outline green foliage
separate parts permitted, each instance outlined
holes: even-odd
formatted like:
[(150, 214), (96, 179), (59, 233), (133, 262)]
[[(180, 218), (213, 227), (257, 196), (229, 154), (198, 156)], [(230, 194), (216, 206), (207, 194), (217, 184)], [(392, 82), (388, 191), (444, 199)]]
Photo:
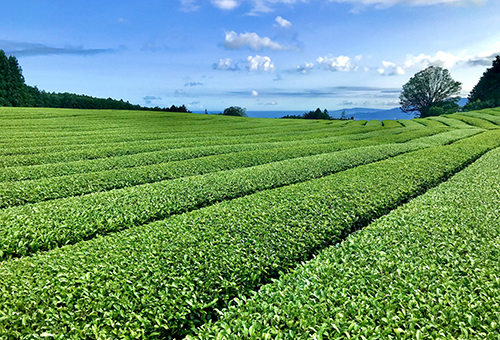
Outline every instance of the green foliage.
[(472, 126), (485, 129), (497, 129), (500, 127), (499, 126), (487, 120), (480, 118), (474, 117), (467, 113), (454, 113), (456, 114), (447, 115), (447, 117), (459, 120), (464, 122)]
[(437, 116), (435, 117), (428, 117), (428, 120), (433, 120), (441, 123), (451, 128), (464, 129), (470, 129), (475, 127), (457, 119), (450, 118), (442, 116)]
[[(417, 73), (404, 85), (399, 98), (402, 112), (413, 113), (421, 118), (428, 117), (432, 113), (435, 115), (449, 111), (453, 109), (451, 102), (446, 102), (451, 97), (459, 94), (461, 89), (462, 84), (452, 79), (448, 70), (435, 66), (431, 66)], [(434, 108), (431, 113), (431, 108), (438, 106)]]
[(428, 118), (420, 118), (414, 119), (414, 121), (420, 124), (424, 125), (429, 128), (443, 128), (448, 126), (439, 121), (434, 119), (430, 119), (430, 117), (426, 117)]
[(403, 126), (403, 125), (398, 122), (399, 121), (393, 120), (384, 120), (383, 119), (382, 124), (385, 128), (395, 128)]
[(381, 127), (383, 126), (382, 121), (374, 119), (376, 120), (371, 120), (367, 122), (365, 126), (368, 127)]
[(302, 115), (287, 115), (280, 118), (289, 119), (305, 119), (324, 120), (330, 120), (331, 118), (328, 113), (328, 111), (326, 108), (323, 112), (319, 107), (315, 111), (311, 111), (307, 112)]
[(230, 116), (234, 116), (247, 117), (246, 113), (246, 109), (242, 108), (238, 106), (232, 106), (227, 108), (226, 108), (222, 114), (223, 115)]
[[(33, 334), (51, 333), (55, 339), (99, 337), (104, 338), (165, 338), (193, 332), (193, 328), (211, 319), (238, 294), (246, 294), (315, 254), (322, 249), (408, 200), (442, 181), (500, 143), (497, 130), (448, 146), (435, 147), (402, 155), (303, 183), (266, 191), (131, 229), (116, 234), (14, 261), (4, 261), (0, 267), (0, 313), (2, 317), (0, 333), (10, 337), (27, 337)], [(140, 203), (137, 196), (133, 202)]]
[[(238, 157), (231, 154), (220, 157), (213, 157), (172, 164), (170, 169), (162, 166), (159, 170), (130, 169), (122, 174), (108, 173), (101, 177), (99, 172), (81, 176), (57, 177), (42, 181), (5, 183), (1, 192), (4, 204), (29, 203), (64, 195), (69, 192), (74, 197), (0, 210), (0, 251), (5, 257), (26, 255), (36, 251), (50, 249), (60, 245), (73, 243), (93, 237), (164, 218), (223, 200), (234, 198), (260, 191), (305, 181), (392, 156), (430, 146), (444, 144), (479, 132), (471, 130), (456, 130), (403, 143), (374, 146), (294, 159), (287, 159), (298, 155), (296, 149), (283, 149), (245, 153)], [(78, 196), (86, 189), (110, 189), (114, 186), (131, 186), (146, 178), (178, 177), (198, 172), (203, 173), (215, 170), (228, 170), (220, 172), (143, 185), (84, 196)], [(287, 160), (241, 169), (237, 168), (275, 161), (277, 153)], [(315, 153), (318, 147), (313, 145), (302, 150), (304, 155)]]
[(498, 254), (500, 234), (500, 222), (498, 215), (500, 196), (500, 148), (484, 156), (475, 163), (446, 182), (388, 214), (336, 246), (327, 248), (311, 261), (306, 263), (272, 283), (263, 287), (250, 298), (235, 300), (229, 309), (224, 310), (221, 321), (204, 327), (199, 338), (208, 339), (454, 339), (497, 339), (500, 332), (500, 277), (500, 264)]
[[(262, 285), (273, 281), (326, 248), (451, 176), (489, 149), (500, 145), (500, 129), (484, 132), (452, 117), (439, 117), (407, 121), (400, 125), (395, 122), (340, 121), (237, 119), (233, 117), (156, 112), (105, 111), (27, 108), (0, 108), (0, 201), (5, 208), (0, 209), (0, 339), (35, 339), (49, 336), (57, 339), (114, 338), (177, 338), (196, 333), (196, 328), (219, 317), (238, 295), (248, 300)], [(500, 120), (500, 110), (487, 110), (480, 113), (466, 113), (463, 117), (492, 127)], [(312, 327), (296, 336), (321, 328), (311, 318), (300, 323)], [(343, 305), (367, 316), (362, 304), (355, 306)], [(254, 325), (252, 330), (257, 338), (265, 338)], [(338, 325), (348, 333), (352, 323)]]
[[(295, 133), (296, 140), (280, 142), (265, 142), (263, 137), (259, 144), (256, 140), (242, 137), (233, 144), (228, 144), (205, 146), (198, 146), (199, 142), (186, 142), (165, 144), (165, 141), (156, 141), (151, 144), (145, 141), (138, 143), (129, 142), (125, 144), (135, 154), (118, 156), (123, 151), (120, 147), (108, 149), (109, 144), (85, 145), (95, 149), (95, 159), (70, 161), (75, 156), (85, 156), (81, 154), (57, 152), (59, 161), (66, 155), (66, 161), (56, 163), (25, 166), (9, 166), (0, 173), (0, 182), (21, 181), (41, 179), (77, 174), (140, 167), (167, 162), (172, 162), (214, 155), (270, 149), (295, 148), (305, 148), (312, 145), (317, 146), (309, 152), (325, 150), (331, 152), (344, 149), (391, 142), (404, 142), (411, 139), (434, 134), (447, 129), (428, 129), (424, 131), (404, 131), (404, 134), (397, 130), (384, 131), (376, 130), (368, 132), (361, 130), (350, 130), (351, 134), (337, 135), (332, 131), (332, 137), (320, 138), (312, 138), (303, 140)], [(67, 144), (55, 147), (38, 147), (16, 148), (0, 150), (10, 156), (3, 156), (10, 161), (4, 164), (9, 165), (36, 160), (43, 160), (50, 161), (51, 159), (43, 156), (46, 150), (60, 150), (71, 149)], [(141, 145), (151, 148), (161, 148), (167, 150), (139, 152)], [(114, 150), (115, 154), (111, 158), (108, 154)], [(225, 142), (233, 141), (233, 139), (226, 137)], [(249, 143), (241, 143), (242, 139)], [(25, 154), (29, 154), (30, 158), (26, 158)], [(278, 134), (278, 138), (285, 136)], [(208, 140), (203, 139), (207, 145)], [(81, 144), (76, 146), (81, 149)], [(207, 172), (211, 171), (206, 167)]]
[(413, 119), (412, 120), (404, 119), (399, 119), (398, 122), (405, 127), (412, 128), (424, 128), (425, 126), (425, 125), (418, 123), (417, 120)]
[(457, 103), (460, 98), (461, 97), (455, 97), (457, 98), (453, 98), (445, 100), (434, 105), (429, 109), (428, 116), (439, 116), (445, 114), (452, 114), (460, 111), (461, 109), (459, 105)]
[[(97, 161), (75, 162), (76, 164), (65, 163), (35, 168), (36, 174), (41, 179), (7, 183), (0, 183), (0, 208), (54, 199), (122, 188), (172, 179), (243, 167), (247, 167), (289, 159), (308, 156), (381, 143), (402, 140), (401, 136), (376, 133), (373, 138), (365, 138), (355, 141), (347, 139), (336, 138), (317, 140), (318, 144), (304, 143), (288, 143), (228, 145), (208, 147), (178, 149), (128, 156), (107, 158)], [(64, 175), (64, 173), (73, 169), (85, 172), (82, 174)], [(422, 134), (408, 132), (404, 138), (411, 138)], [(14, 169), (14, 175), (22, 174), (22, 169)], [(12, 172), (7, 170), (1, 176), (12, 176)], [(39, 170), (46, 169), (45, 174)]]
[(471, 92), (468, 97), (468, 103), (464, 108), (466, 111), (475, 110), (500, 106), (500, 55), (497, 55), (492, 64), (492, 67), (487, 69), (483, 74), (480, 79)]

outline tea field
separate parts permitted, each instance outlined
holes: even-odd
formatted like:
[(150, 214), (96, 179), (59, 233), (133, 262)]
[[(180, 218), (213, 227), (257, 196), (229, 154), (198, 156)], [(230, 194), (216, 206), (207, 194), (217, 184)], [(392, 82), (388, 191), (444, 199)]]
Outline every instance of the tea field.
[(331, 121), (261, 119), (180, 113), (20, 108), (0, 108), (0, 339), (493, 339), (500, 340), (500, 108), (420, 119), (372, 121), (335, 120)]

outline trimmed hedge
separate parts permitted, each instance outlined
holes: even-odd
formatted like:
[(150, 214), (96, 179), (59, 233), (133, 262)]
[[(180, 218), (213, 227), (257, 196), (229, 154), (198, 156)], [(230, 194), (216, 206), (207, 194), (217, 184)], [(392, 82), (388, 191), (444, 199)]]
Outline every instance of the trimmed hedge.
[[(73, 164), (63, 163), (58, 166), (45, 167), (47, 173), (54, 175), (41, 179), (25, 181), (0, 183), (0, 208), (61, 198), (127, 187), (166, 180), (220, 171), (252, 166), (289, 159), (314, 155), (370, 145), (410, 140), (423, 134), (420, 129), (402, 134), (380, 133), (375, 134), (371, 133), (366, 136), (357, 136), (361, 139), (355, 140), (350, 136), (344, 140), (340, 137), (325, 139), (322, 144), (298, 143), (266, 143), (219, 147), (180, 149), (115, 158), (90, 161)], [(80, 171), (115, 165), (118, 169), (54, 177), (55, 173), (63, 174), (76, 168)], [(466, 137), (479, 131), (450, 134)], [(23, 169), (15, 169), (14, 173), (18, 175), (23, 174)], [(12, 175), (12, 171), (5, 171), (4, 176)], [(292, 147), (280, 147), (288, 145), (297, 145)], [(430, 129), (424, 132), (432, 133)], [(39, 171), (38, 176), (44, 173)], [(211, 156), (205, 155), (216, 154)]]
[[(0, 333), (9, 338), (31, 338), (50, 336), (55, 339), (106, 338), (170, 338), (192, 333), (196, 327), (212, 319), (234, 297), (247, 294), (281, 274), (352, 232), (451, 176), (500, 143), (500, 131), (490, 131), (446, 146), (435, 147), (402, 155), (382, 161), (362, 166), (319, 179), (259, 193), (170, 218), (160, 222), (129, 229), (120, 233), (18, 260), (4, 261), (0, 267)], [(350, 310), (359, 310), (354, 304)], [(393, 268), (388, 261), (387, 270)]]
[(500, 204), (500, 149), (495, 149), (445, 183), (397, 209), (336, 246), (328, 248), (311, 261), (300, 266), (271, 284), (265, 286), (249, 299), (234, 300), (229, 309), (223, 311), (221, 321), (203, 327), (197, 338), (204, 339), (451, 339), (498, 339), (500, 332)]
[[(470, 135), (473, 130), (456, 130), (399, 144), (380, 145), (282, 161), (246, 168), (212, 173), (105, 192), (44, 202), (0, 210), (0, 259), (27, 255), (38, 251), (49, 250), (62, 245), (71, 244), (100, 235), (161, 219), (173, 214), (178, 214), (220, 201), (247, 195), (255, 192), (297, 183), (324, 176), (356, 166), (373, 162), (403, 153), (436, 145), (443, 145)], [(202, 167), (211, 165), (201, 163)], [(185, 167), (191, 167), (188, 162)]]

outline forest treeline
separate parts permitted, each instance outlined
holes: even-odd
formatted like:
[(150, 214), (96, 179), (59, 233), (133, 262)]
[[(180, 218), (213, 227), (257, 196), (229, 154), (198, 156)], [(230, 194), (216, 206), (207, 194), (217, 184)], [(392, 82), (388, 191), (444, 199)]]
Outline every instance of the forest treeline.
[(168, 108), (153, 107), (153, 108), (132, 104), (127, 101), (119, 100), (108, 98), (107, 99), (69, 93), (51, 93), (26, 84), (18, 60), (13, 56), (7, 56), (3, 50), (0, 50), (0, 106), (13, 107), (38, 107), (61, 108), (90, 109), (140, 110), (176, 112), (190, 112), (185, 105), (177, 106), (173, 105)]

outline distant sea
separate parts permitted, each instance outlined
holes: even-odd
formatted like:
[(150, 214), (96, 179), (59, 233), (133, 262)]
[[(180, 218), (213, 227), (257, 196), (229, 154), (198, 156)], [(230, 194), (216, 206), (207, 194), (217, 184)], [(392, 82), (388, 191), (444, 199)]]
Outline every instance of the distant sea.
[[(402, 119), (410, 119), (415, 117), (402, 112), (397, 108), (385, 110), (366, 108), (355, 108), (353, 109), (345, 109), (347, 119), (348, 118), (354, 117), (355, 120), (371, 120), (373, 119), (382, 120), (391, 119), (389, 120)], [(295, 110), (293, 111), (246, 111), (248, 117), (257, 118), (280, 118), (287, 115), (301, 115), (308, 111), (301, 111)], [(330, 116), (336, 118), (340, 118), (343, 110), (337, 110), (333, 111), (329, 111)], [(204, 111), (192, 111), (196, 113), (204, 114)], [(216, 113), (221, 111), (209, 112), (210, 113)]]

